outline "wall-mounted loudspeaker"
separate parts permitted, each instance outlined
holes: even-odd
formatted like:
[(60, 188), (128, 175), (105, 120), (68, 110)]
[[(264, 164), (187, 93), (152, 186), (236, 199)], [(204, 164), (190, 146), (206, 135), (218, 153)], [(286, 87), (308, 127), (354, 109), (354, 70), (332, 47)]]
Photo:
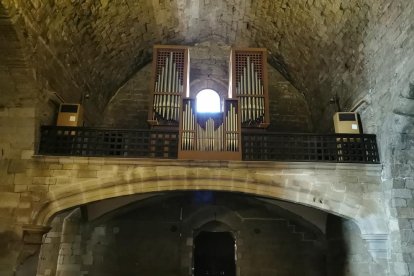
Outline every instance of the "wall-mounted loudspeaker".
[(83, 124), (83, 109), (81, 105), (79, 104), (61, 104), (59, 108), (59, 111), (57, 121), (57, 126), (82, 126)]
[(335, 133), (361, 134), (361, 131), (360, 126), (358, 120), (358, 114), (355, 112), (336, 112), (333, 117), (334, 123)]

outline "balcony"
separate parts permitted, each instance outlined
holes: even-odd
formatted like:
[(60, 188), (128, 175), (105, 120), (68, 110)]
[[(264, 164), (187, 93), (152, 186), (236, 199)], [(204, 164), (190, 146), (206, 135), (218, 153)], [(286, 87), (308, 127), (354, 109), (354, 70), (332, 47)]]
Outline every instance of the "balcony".
[[(179, 148), (179, 132), (171, 130), (154, 130), (116, 129), (81, 127), (41, 126), (41, 137), (38, 150), (39, 155), (79, 156), (92, 157), (96, 156), (138, 158), (156, 158), (177, 159)], [(241, 139), (242, 161), (276, 161), (299, 162), (323, 162), (376, 164), (380, 163), (376, 140), (376, 136), (371, 134), (312, 134), (257, 132), (242, 132)]]

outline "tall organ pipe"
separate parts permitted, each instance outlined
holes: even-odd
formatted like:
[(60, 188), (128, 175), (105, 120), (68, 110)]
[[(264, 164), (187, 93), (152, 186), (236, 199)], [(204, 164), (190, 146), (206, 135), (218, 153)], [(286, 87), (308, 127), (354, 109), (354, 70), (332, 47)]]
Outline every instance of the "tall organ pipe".
[(171, 63), (173, 64), (172, 67), (172, 92), (176, 93), (177, 92), (176, 89), (176, 65), (175, 63)]
[(242, 94), (246, 94), (247, 80), (246, 68), (244, 66), (243, 71), (243, 87)]
[(161, 68), (160, 81), (160, 92), (164, 92), (164, 81), (165, 67), (163, 67)]
[(252, 82), (251, 78), (250, 65), (250, 59), (251, 58), (247, 57), (247, 70), (246, 68), (247, 74), (247, 89), (246, 93), (249, 95), (251, 95), (251, 80)]

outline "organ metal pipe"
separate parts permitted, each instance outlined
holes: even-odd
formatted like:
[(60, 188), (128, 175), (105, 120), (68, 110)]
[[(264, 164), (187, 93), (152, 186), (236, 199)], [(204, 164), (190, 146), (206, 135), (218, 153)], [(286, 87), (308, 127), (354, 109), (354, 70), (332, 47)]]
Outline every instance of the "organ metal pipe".
[(236, 132), (238, 131), (237, 125), (238, 119), (238, 115), (239, 114), (235, 113), (235, 127), (236, 125), (235, 130), (234, 136), (235, 142), (235, 151), (237, 151), (238, 147), (238, 136)]
[(163, 69), (164, 70), (163, 77), (163, 91), (161, 92), (165, 93), (167, 91), (168, 83), (167, 85), (168, 81), (168, 57), (167, 59), (166, 57), (165, 62)]
[(260, 94), (259, 90), (259, 86), (260, 78), (259, 80), (258, 75), (256, 71), (255, 74), (255, 81), (256, 79), (255, 84), (255, 94), (258, 95)]
[(187, 142), (186, 149), (188, 150), (189, 145), (188, 136), (189, 125), (190, 119), (190, 102), (187, 102), (186, 109), (186, 114), (185, 118), (186, 122), (185, 126), (187, 135)]
[(252, 118), (252, 111), (251, 98), (249, 97), (247, 98), (248, 104), (248, 114), (247, 118), (248, 116), (247, 120), (251, 120)]
[(180, 98), (180, 96), (176, 96), (176, 121), (180, 120), (179, 119), (180, 103), (181, 96)]
[(232, 136), (233, 150), (234, 152), (235, 144), (235, 133), (234, 133), (236, 129), (235, 112), (235, 108), (232, 104), (232, 116), (231, 118), (233, 123), (231, 124), (233, 125), (232, 132)]
[(155, 83), (155, 92), (159, 92), (159, 73), (157, 76), (157, 79)]
[(161, 115), (161, 96), (159, 95), (157, 95), (158, 99), (157, 100), (157, 107), (156, 112), (157, 110), (158, 115)]
[(172, 92), (173, 86), (173, 79), (174, 75), (173, 73), (175, 65), (174, 67), (173, 64), (173, 52), (171, 52), (170, 55), (170, 70), (169, 68), (170, 74), (170, 87), (169, 92)]
[(172, 102), (171, 106), (173, 107), (171, 107), (172, 113), (172, 120), (176, 120), (176, 97), (174, 94), (172, 97)]
[(243, 87), (242, 94), (246, 94), (247, 80), (246, 68), (244, 66), (243, 71)]
[(251, 80), (252, 82), (251, 78), (250, 65), (250, 59), (251, 58), (247, 57), (247, 69), (246, 67), (247, 75), (247, 82), (246, 93), (249, 95), (251, 95)]
[(176, 77), (176, 83), (175, 90), (178, 94), (180, 92), (179, 89), (180, 91), (179, 87), (180, 83), (179, 72), (176, 68), (176, 74), (175, 79)]
[(179, 112), (178, 105), (179, 100), (179, 96), (174, 96), (174, 120), (177, 121), (179, 120), (178, 116)]
[(261, 113), (264, 118), (265, 115), (265, 109), (264, 100), (266, 99), (262, 98), (261, 99), (261, 106), (262, 108)]
[(165, 118), (166, 116), (166, 95), (162, 95), (162, 103), (161, 107), (162, 113), (162, 117)]
[(162, 67), (161, 72), (161, 81), (160, 88), (162, 93), (165, 92), (165, 67)]
[(243, 98), (244, 112), (243, 111), (244, 115), (243, 122), (244, 120), (244, 122), (248, 120), (248, 112), (247, 103), (247, 99), (245, 98)]
[(168, 121), (171, 117), (171, 107), (170, 109), (171, 101), (171, 95), (167, 95), (166, 98), (167, 96), (166, 105), (166, 118)]
[(170, 92), (171, 91), (170, 87), (171, 79), (170, 62), (171, 62), (169, 58), (167, 56), (166, 61), (166, 92)]
[(195, 130), (196, 132), (195, 123), (195, 115), (192, 109), (191, 107), (190, 112), (190, 127), (189, 127), (192, 132), (191, 131), (193, 139), (191, 142), (192, 144), (191, 143), (191, 148), (194, 148), (194, 143), (196, 143), (197, 136), (196, 135)]
[(172, 92), (175, 93), (177, 92), (175, 88), (176, 86), (176, 66), (174, 62), (172, 65), (172, 83), (171, 88), (172, 86)]
[[(214, 122), (210, 117), (209, 124), (209, 148), (211, 151), (214, 147)], [(213, 122), (213, 126), (212, 124)]]
[(183, 110), (182, 119), (182, 142), (181, 147), (184, 151), (186, 148), (186, 141), (187, 139), (186, 132), (187, 134), (186, 129), (186, 110), (187, 109)]
[(255, 93), (255, 83), (254, 70), (253, 61), (250, 65), (250, 69), (251, 85), (251, 95), (254, 95)]
[(176, 96), (174, 95), (172, 95), (171, 110), (172, 116), (171, 114), (171, 119), (174, 120), (176, 119)]

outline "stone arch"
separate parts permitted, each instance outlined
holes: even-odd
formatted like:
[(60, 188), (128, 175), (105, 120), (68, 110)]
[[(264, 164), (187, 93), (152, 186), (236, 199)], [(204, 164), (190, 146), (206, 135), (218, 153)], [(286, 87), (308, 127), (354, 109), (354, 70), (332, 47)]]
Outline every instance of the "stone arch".
[(39, 225), (47, 225), (50, 218), (55, 214), (63, 210), (105, 199), (129, 195), (157, 192), (205, 190), (243, 193), (255, 196), (287, 201), (315, 208), (363, 223), (368, 232), (372, 229), (376, 232), (386, 229), (382, 221), (378, 220), (378, 214), (382, 214), (380, 203), (375, 200), (364, 200), (364, 193), (347, 193), (341, 192), (329, 182), (322, 181), (318, 175), (302, 175), (288, 174), (281, 176), (276, 169), (256, 171), (252, 168), (237, 168), (236, 164), (233, 169), (223, 168), (219, 163), (219, 166), (203, 167), (188, 166), (182, 167), (171, 166), (151, 167), (137, 167), (128, 172), (120, 172), (115, 176), (104, 178), (98, 178), (79, 180), (81, 182), (50, 189), (44, 201), (35, 208), (32, 214), (32, 221)]
[(198, 92), (204, 89), (211, 89), (215, 91), (219, 94), (221, 100), (228, 97), (228, 85), (220, 80), (212, 78), (207, 78), (209, 79), (199, 79), (193, 80), (190, 84), (190, 97), (194, 97), (195, 98)]
[[(193, 228), (199, 232), (207, 229), (211, 229), (215, 227), (219, 227), (219, 228), (233, 233), (234, 229), (230, 225), (237, 228), (242, 222), (241, 218), (234, 213), (231, 209), (222, 206), (218, 207), (209, 206), (196, 211), (193, 213), (189, 219), (189, 223)], [(212, 210), (219, 211), (221, 215), (220, 217), (216, 217), (212, 218), (211, 213)]]

